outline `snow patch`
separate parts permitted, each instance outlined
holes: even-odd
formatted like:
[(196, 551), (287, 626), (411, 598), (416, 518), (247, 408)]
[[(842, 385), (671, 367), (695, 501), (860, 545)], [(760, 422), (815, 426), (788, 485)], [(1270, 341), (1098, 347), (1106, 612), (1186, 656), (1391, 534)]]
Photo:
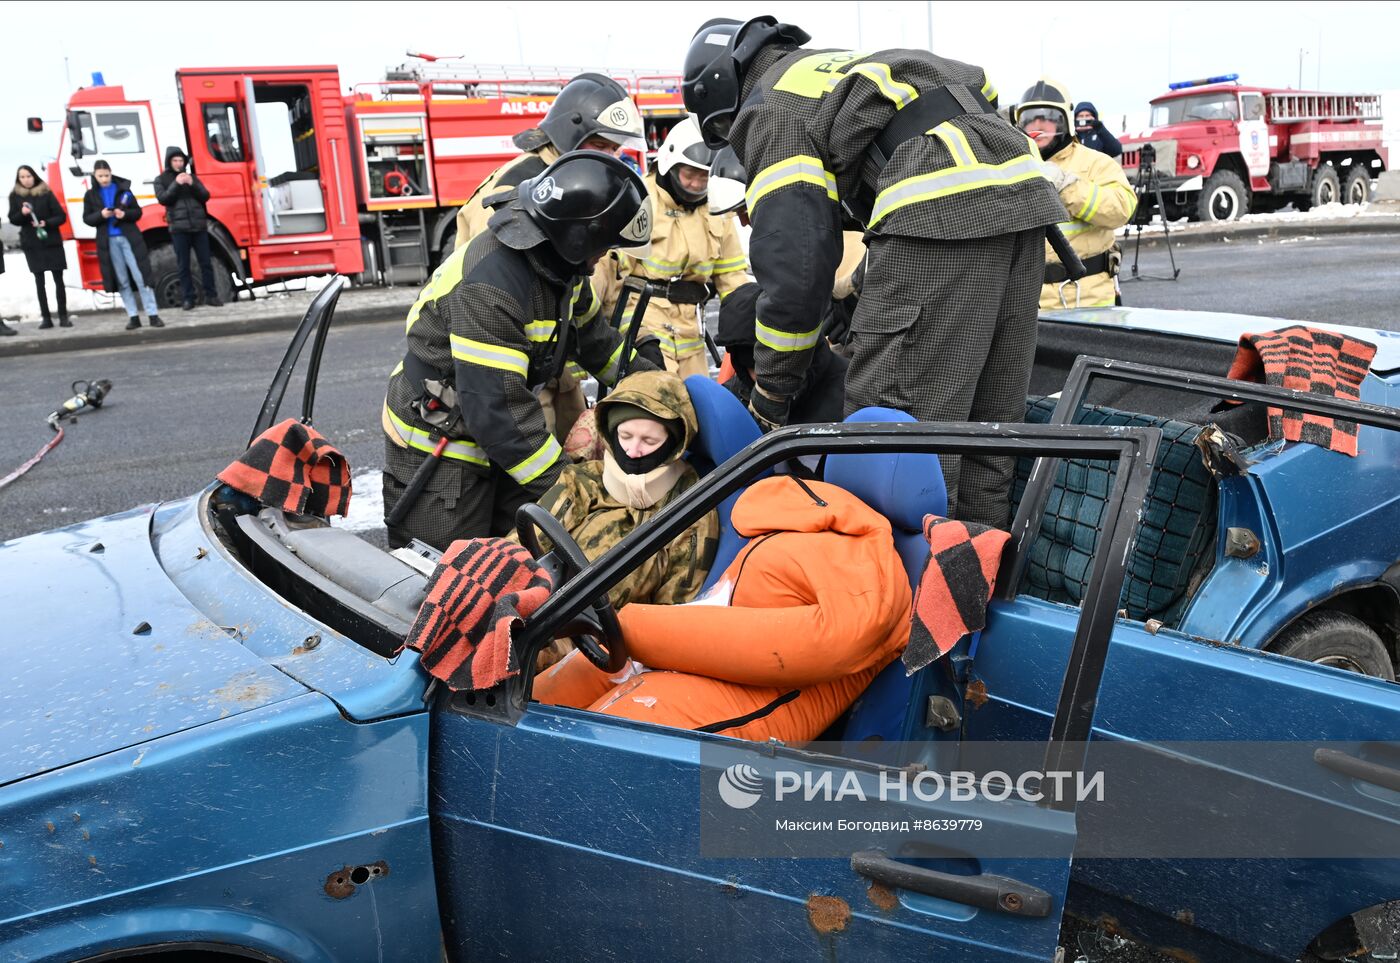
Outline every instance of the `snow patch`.
[(351, 480), (352, 494), (348, 516), (331, 518), (331, 526), (354, 532), (367, 531), (383, 527), (384, 508), (383, 503), (382, 474), (380, 470), (374, 469), (353, 473)]

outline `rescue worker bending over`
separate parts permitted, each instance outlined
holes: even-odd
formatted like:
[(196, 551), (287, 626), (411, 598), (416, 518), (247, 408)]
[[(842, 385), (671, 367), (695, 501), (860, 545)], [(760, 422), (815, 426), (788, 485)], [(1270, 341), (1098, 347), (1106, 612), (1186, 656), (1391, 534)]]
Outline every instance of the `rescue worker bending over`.
[(630, 259), (629, 276), (644, 278), (660, 285), (664, 293), (651, 297), (642, 326), (659, 337), (668, 370), (685, 377), (709, 372), (701, 325), (701, 313), (712, 283), (722, 299), (749, 280), (746, 260), (732, 216), (711, 214), (706, 205), (709, 174), (714, 151), (705, 146), (693, 118), (688, 118), (672, 127), (658, 153), (655, 170), (645, 178), (656, 212), (651, 251), (644, 260)]
[[(614, 154), (624, 149), (645, 150), (645, 134), (641, 116), (626, 90), (614, 80), (599, 74), (585, 73), (574, 77), (563, 87), (538, 127), (515, 134), (513, 141), (524, 153), (503, 165), (486, 178), (456, 215), (455, 248), (462, 248), (486, 229), (491, 212), (485, 201), (505, 189), (518, 186), (525, 179), (535, 177), (566, 152), (584, 148)], [(538, 391), (548, 428), (562, 441), (587, 404), (575, 369), (569, 368)], [(607, 304), (616, 301), (622, 274), (616, 253), (602, 258), (594, 272), (595, 291)]]
[(1016, 110), (1017, 125), (1035, 142), (1044, 161), (1047, 178), (1054, 184), (1070, 217), (1060, 228), (1084, 263), (1088, 274), (1077, 282), (1069, 280), (1066, 271), (1048, 245), (1039, 307), (1048, 310), (1115, 305), (1117, 291), (1115, 281), (1121, 257), (1115, 242), (1115, 231), (1129, 222), (1136, 208), (1136, 196), (1119, 164), (1106, 155), (1072, 139), (1071, 101), (1062, 86), (1044, 77), (1026, 91)]
[[(622, 335), (601, 319), (588, 276), (593, 263), (611, 247), (646, 243), (652, 218), (642, 179), (620, 159), (591, 150), (566, 154), (535, 177), (494, 198), (488, 230), (444, 261), (408, 313), (406, 356), (390, 377), (383, 419), (386, 436), (385, 504), (386, 520), (421, 464), (446, 439), (440, 460), (422, 496), (408, 510), (401, 524), (388, 526), (389, 544), (397, 548), (415, 537), (440, 548), (457, 539), (510, 533), (519, 504), (539, 499), (555, 482), (562, 468), (560, 445), (547, 429), (532, 389), (555, 377), (567, 361), (575, 359), (607, 385), (614, 381), (622, 359)], [(637, 370), (661, 366), (654, 342), (637, 349), (652, 354), (631, 361)]]
[[(683, 458), (698, 432), (697, 418), (686, 389), (677, 375), (661, 371), (645, 371), (627, 376), (596, 407), (598, 423), (607, 444), (601, 459), (567, 465), (539, 504), (560, 520), (590, 561), (595, 560), (699, 481), (698, 473)], [(609, 602), (618, 610), (629, 603), (674, 604), (692, 601), (701, 589), (713, 563), (719, 536), (718, 512), (711, 510), (660, 552), (643, 562), (609, 592)], [(570, 651), (568, 640), (561, 640), (542, 653), (538, 668), (551, 664)]]
[[(981, 68), (912, 49), (869, 52), (799, 50), (810, 38), (803, 30), (766, 16), (747, 21), (711, 20), (693, 38), (684, 69), (683, 96), (710, 147), (731, 143), (749, 175), (747, 203), (753, 230), (749, 256), (762, 291), (757, 310), (756, 384), (749, 406), (764, 426), (782, 426), (814, 352), (841, 255), (843, 222), (865, 229), (869, 250), (861, 296), (852, 321), (853, 355), (846, 386), (846, 411), (877, 405), (901, 409), (922, 420), (1022, 421), (1035, 345), (1038, 290), (1043, 280), (1045, 228), (1068, 217), (1027, 138), (995, 113), (996, 93)], [(1008, 525), (1012, 458), (943, 458), (951, 512), (958, 518), (1001, 527)]]

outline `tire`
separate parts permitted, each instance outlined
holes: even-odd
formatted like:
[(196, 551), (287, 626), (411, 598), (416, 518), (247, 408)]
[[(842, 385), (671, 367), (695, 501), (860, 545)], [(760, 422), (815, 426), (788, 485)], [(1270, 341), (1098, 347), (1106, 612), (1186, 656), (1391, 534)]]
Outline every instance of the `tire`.
[(1249, 210), (1249, 192), (1241, 178), (1231, 170), (1216, 170), (1206, 181), (1196, 201), (1196, 215), (1199, 220), (1209, 222), (1223, 222), (1236, 220)]
[(1314, 610), (1303, 615), (1285, 630), (1269, 649), (1277, 654), (1334, 667), (1391, 681), (1395, 679), (1393, 663), (1388, 648), (1374, 630), (1358, 619), (1348, 614), (1329, 610)]
[(1308, 201), (1310, 208), (1329, 203), (1336, 203), (1341, 197), (1341, 191), (1339, 179), (1336, 170), (1329, 165), (1323, 165), (1318, 168), (1314, 175)]
[[(172, 244), (166, 243), (149, 250), (153, 277), (151, 285), (156, 295), (158, 306), (163, 309), (179, 308), (182, 302), (176, 256)], [(232, 273), (225, 261), (216, 250), (211, 250), (211, 259), (215, 280), (216, 289), (219, 299), (226, 304), (232, 301), (234, 291)], [(202, 287), (198, 276), (199, 268), (197, 257), (191, 251), (191, 267), (197, 299), (202, 293)]]
[(1343, 184), (1341, 196), (1344, 203), (1349, 204), (1360, 204), (1370, 200), (1372, 184), (1370, 176), (1365, 168), (1354, 162), (1350, 168)]

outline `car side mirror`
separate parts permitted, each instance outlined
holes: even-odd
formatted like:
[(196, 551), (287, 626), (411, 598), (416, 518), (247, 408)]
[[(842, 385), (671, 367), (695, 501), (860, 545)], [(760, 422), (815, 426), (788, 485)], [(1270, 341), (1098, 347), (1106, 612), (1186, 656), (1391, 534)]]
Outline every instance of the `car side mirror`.
[(44, 121), (39, 117), (28, 117), (26, 121), (27, 131), (31, 133), (39, 133), (43, 132)]
[(79, 118), (79, 111), (69, 111), (66, 118), (66, 124), (69, 134), (71, 155), (76, 159), (81, 159), (84, 153), (81, 124)]

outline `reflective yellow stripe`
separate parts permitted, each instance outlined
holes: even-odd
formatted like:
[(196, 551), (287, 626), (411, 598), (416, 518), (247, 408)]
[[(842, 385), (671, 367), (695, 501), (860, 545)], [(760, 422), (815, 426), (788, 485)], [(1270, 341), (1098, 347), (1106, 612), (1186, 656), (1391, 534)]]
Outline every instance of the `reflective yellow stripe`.
[(528, 355), (518, 350), (474, 340), (451, 334), (449, 338), (452, 356), (455, 360), (517, 373), (522, 377), (528, 376), (529, 360)]
[(549, 319), (537, 319), (526, 324), (523, 331), (531, 342), (546, 342), (553, 338), (557, 329), (557, 322)]
[(426, 305), (446, 295), (462, 280), (466, 250), (465, 246), (457, 249), (442, 262), (422, 289), (418, 298), (410, 309), (406, 319), (406, 331), (411, 328)]
[[(440, 435), (410, 425), (395, 415), (386, 402), (385, 413), (402, 441), (411, 448), (430, 453), (435, 451)], [(456, 440), (449, 442), (443, 452), (443, 456), (484, 466), (489, 465), (489, 459), (485, 451), (470, 441)]]
[(847, 76), (862, 75), (873, 81), (880, 93), (895, 104), (897, 110), (901, 109), (919, 96), (918, 91), (910, 85), (894, 80), (888, 65), (877, 62), (866, 62), (853, 67), (847, 72)]
[(748, 262), (745, 256), (739, 256), (734, 258), (722, 259), (714, 262), (713, 274), (731, 273), (737, 271), (744, 271), (748, 269)]
[(507, 469), (507, 473), (519, 484), (526, 485), (549, 469), (560, 457), (562, 450), (556, 439), (551, 434), (537, 451), (513, 467)]
[(615, 380), (624, 343), (620, 342), (614, 350), (601, 371), (597, 375), (601, 382), (611, 386)]
[(796, 183), (807, 183), (825, 189), (829, 198), (834, 201), (839, 200), (834, 175), (825, 170), (820, 160), (809, 155), (798, 155), (771, 165), (762, 171), (752, 180), (746, 195), (747, 207), (751, 218), (759, 201), (774, 190)]
[(683, 269), (686, 262), (682, 260), (674, 262), (651, 258), (648, 258), (642, 261), (642, 266), (650, 270), (663, 274), (669, 277)]
[(1038, 158), (1023, 156), (997, 165), (977, 164), (971, 167), (959, 167), (904, 179), (888, 187), (877, 196), (867, 228), (872, 228), (891, 213), (911, 204), (982, 188), (1008, 185), (1043, 176)]
[(584, 380), (588, 378), (589, 374), (582, 366), (575, 362), (570, 361), (566, 363), (566, 369), (571, 375), (580, 380)]
[(1076, 220), (1087, 222), (1091, 220), (1099, 205), (1100, 199), (1100, 190), (1097, 184), (1093, 184), (1090, 196), (1078, 214), (1074, 215)]
[(681, 356), (703, 350), (704, 346), (704, 340), (682, 336), (674, 336), (658, 332), (657, 336), (663, 348), (669, 348), (671, 353), (677, 356)]
[(1093, 225), (1088, 224), (1075, 221), (1063, 222), (1059, 225), (1063, 234), (1068, 238), (1088, 230), (1092, 229)]
[(976, 166), (978, 162), (964, 133), (949, 121), (938, 125), (927, 132), (939, 138), (953, 157), (956, 164), (962, 167), (971, 167)]
[(789, 352), (806, 350), (815, 347), (819, 339), (821, 329), (820, 325), (812, 330), (802, 333), (791, 333), (772, 328), (757, 320), (755, 324), (756, 341), (776, 351)]
[(980, 93), (989, 101), (995, 101), (998, 95), (998, 91), (988, 78), (984, 75), (984, 83), (981, 88)]

